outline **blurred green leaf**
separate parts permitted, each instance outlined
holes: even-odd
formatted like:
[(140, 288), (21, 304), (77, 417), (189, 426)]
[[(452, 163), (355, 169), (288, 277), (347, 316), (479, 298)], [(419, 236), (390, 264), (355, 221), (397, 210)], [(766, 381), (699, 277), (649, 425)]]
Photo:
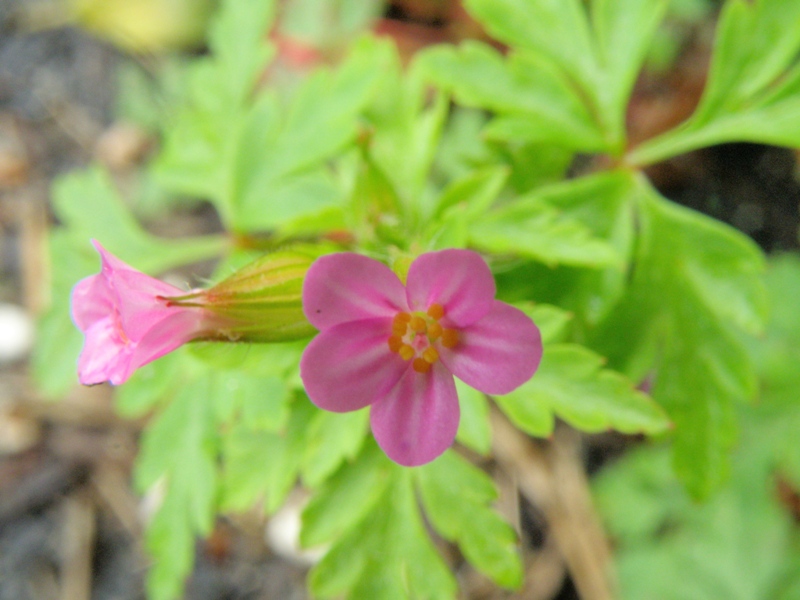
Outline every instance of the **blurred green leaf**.
[(478, 248), (495, 253), (509, 253), (523, 255), (551, 265), (559, 263), (597, 267), (619, 265), (620, 257), (606, 241), (593, 235), (590, 229), (566, 212), (559, 210), (539, 195), (534, 193), (518, 199), (513, 202), (495, 209), (469, 223), (469, 240)]
[(455, 581), (431, 543), (420, 515), (414, 492), (410, 471), (384, 460), (387, 481), (382, 492), (367, 511), (344, 534), (337, 538), (321, 562), (314, 567), (309, 576), (310, 590), (318, 597), (422, 599), (454, 598), (456, 594)]
[(506, 588), (518, 588), (522, 583), (523, 571), (517, 548), (517, 537), (512, 528), (494, 511), (488, 506), (498, 495), (490, 477), (450, 450), (436, 460), (415, 471), (420, 493), (427, 515), (435, 529), (446, 539), (457, 542), (465, 556), (476, 568), (488, 576), (499, 585)]
[(302, 41), (309, 41), (316, 47), (338, 47), (354, 35), (362, 33), (375, 21), (382, 16), (385, 7), (383, 0), (338, 0), (334, 3), (327, 0), (296, 0), (285, 4), (281, 22), (282, 33)]
[(800, 450), (797, 443), (797, 432), (800, 426), (800, 318), (796, 306), (796, 299), (800, 290), (800, 257), (796, 254), (784, 254), (771, 257), (766, 277), (770, 297), (771, 313), (765, 336), (758, 338), (749, 348), (757, 366), (761, 378), (758, 403), (746, 410), (742, 419), (756, 430), (755, 436), (762, 440), (761, 446), (767, 454), (770, 466), (774, 465), (795, 489), (800, 488)]
[(648, 164), (701, 147), (728, 142), (745, 141), (794, 147), (800, 144), (800, 64), (797, 59), (800, 48), (800, 28), (786, 25), (800, 21), (800, 4), (791, 0), (729, 0), (724, 6), (716, 31), (715, 45), (706, 88), (697, 110), (685, 124), (641, 145), (630, 153), (629, 160), (637, 164)]
[(336, 470), (343, 461), (353, 459), (359, 452), (368, 430), (369, 411), (362, 410), (345, 413), (335, 413), (324, 411), (317, 412), (309, 423), (306, 433), (307, 440), (303, 454), (302, 468), (303, 480), (306, 485), (313, 488), (321, 483)]
[(507, 60), (496, 50), (480, 42), (469, 41), (456, 48), (445, 46), (436, 47), (422, 55), (421, 62), (425, 71), (440, 86), (453, 93), (460, 102), (468, 106), (492, 109), (502, 116), (490, 123), (487, 134), (496, 139), (542, 142), (574, 150), (595, 151), (605, 147), (601, 134), (593, 123), (591, 116), (567, 78), (550, 59), (537, 55), (512, 54)]
[(533, 305), (527, 304), (517, 304), (516, 306), (528, 315), (540, 329), (542, 340), (545, 344), (552, 342), (564, 341), (567, 336), (569, 326), (573, 318), (572, 314), (558, 307), (546, 304), (537, 304)]
[(763, 256), (754, 243), (738, 232), (707, 217), (670, 203), (642, 184), (639, 212), (639, 237), (632, 282), (620, 302), (593, 334), (593, 346), (611, 359), (611, 364), (638, 380), (651, 376), (654, 380), (653, 395), (666, 409), (675, 424), (675, 465), (678, 473), (694, 495), (704, 497), (726, 477), (726, 454), (734, 435), (733, 402), (754, 396), (756, 383), (753, 368), (742, 340), (743, 331), (757, 332), (764, 319), (766, 306), (762, 280)]
[(385, 179), (392, 196), (397, 199), (401, 222), (390, 232), (406, 242), (414, 239), (430, 214), (430, 207), (436, 194), (430, 179), (447, 114), (448, 104), (446, 96), (436, 91), (432, 94), (423, 77), (419, 61), (415, 60), (404, 72), (398, 51), (394, 47), (390, 59), (384, 66), (385, 71), (380, 83), (379, 92), (368, 107), (365, 116), (370, 127), (365, 147), (368, 159)]
[(141, 271), (152, 273), (157, 273), (174, 267), (215, 257), (225, 248), (227, 243), (221, 236), (193, 237), (167, 240), (157, 238), (145, 232), (127, 208), (114, 187), (108, 174), (99, 168), (92, 168), (85, 171), (67, 174), (56, 180), (52, 191), (54, 211), (67, 229), (67, 234), (75, 245), (85, 247), (90, 254), (95, 252), (88, 241), (93, 238), (101, 242), (108, 250)]
[(763, 444), (760, 435), (743, 446), (737, 455), (732, 479), (708, 501), (701, 504), (693, 503), (672, 477), (667, 449), (651, 448), (634, 451), (599, 475), (594, 486), (597, 505), (617, 543), (617, 561), (622, 599), (655, 598), (669, 600), (730, 598), (737, 600), (771, 600), (775, 598), (792, 598), (778, 593), (785, 585), (790, 566), (798, 560), (797, 534), (791, 520), (775, 499), (770, 464), (763, 462), (757, 447)]
[(280, 507), (297, 479), (301, 466), (305, 441), (305, 432), (317, 409), (302, 397), (292, 402), (289, 420), (283, 431), (273, 432), (250, 428), (242, 424), (236, 426), (223, 438), (222, 455), (223, 459), (221, 501), (222, 510), (239, 511), (249, 509), (259, 500), (264, 499), (264, 510), (271, 514)]
[(585, 89), (594, 90), (599, 70), (586, 12), (581, 0), (564, 0), (557, 2), (542, 0), (467, 0), (465, 5), (474, 17), (486, 27), (493, 37), (510, 45), (553, 60), (566, 75), (582, 83)]
[(64, 230), (56, 230), (50, 235), (48, 252), (52, 273), (50, 292), (50, 304), (47, 310), (37, 321), (37, 343), (33, 349), (31, 369), (39, 391), (49, 398), (59, 397), (78, 383), (77, 370), (77, 360), (83, 344), (83, 336), (72, 321), (70, 297), (72, 288), (77, 281), (99, 270), (96, 253), (89, 251), (88, 239), (84, 243), (85, 249), (75, 245)]
[(485, 456), (489, 454), (491, 447), (491, 431), (488, 418), (489, 412), (489, 405), (484, 394), (456, 379), (456, 385), (461, 413), (456, 439), (460, 443), (480, 454)]
[(218, 481), (216, 463), (218, 439), (215, 431), (213, 415), (213, 389), (207, 376), (199, 375), (189, 379), (143, 435), (140, 454), (135, 467), (135, 480), (139, 491), (146, 491), (156, 485), (164, 485), (164, 500), (146, 533), (146, 546), (155, 563), (148, 576), (148, 590), (153, 597), (166, 599), (177, 598), (193, 563), (195, 535), (206, 535), (210, 532), (215, 513)]
[[(194, 67), (195, 84), (191, 98), (178, 115), (156, 167), (162, 182), (176, 192), (204, 197), (215, 203), (227, 227), (244, 232), (290, 228), (297, 233), (299, 223), (314, 223), (310, 218), (323, 214), (330, 220), (329, 210), (342, 208), (343, 195), (327, 163), (355, 139), (358, 127), (357, 116), (376, 89), (388, 51), (387, 44), (366, 38), (356, 43), (345, 61), (334, 71), (319, 69), (299, 84), (285, 104), (271, 88), (257, 93), (253, 90), (230, 97), (220, 94), (207, 98), (210, 89), (222, 85), (227, 56)], [(248, 46), (251, 55), (259, 46), (254, 47)], [(261, 70), (266, 58), (260, 57)]]
[(647, 54), (653, 36), (664, 16), (669, 0), (592, 0), (591, 5), (592, 25), (596, 40), (599, 59), (605, 76), (605, 83), (602, 87), (601, 95), (606, 118), (613, 119), (612, 129), (617, 140), (624, 140), (626, 123), (625, 124), (626, 109), (631, 91)]
[(635, 389), (633, 384), (622, 374), (602, 368), (603, 358), (584, 347), (574, 344), (546, 344), (541, 366), (533, 378), (509, 394), (495, 398), (497, 403), (519, 428), (533, 435), (542, 437), (551, 435), (555, 414), (580, 430), (596, 432), (612, 428), (627, 433), (642, 432), (651, 434), (665, 431), (669, 422), (663, 410), (647, 395)]
[(114, 397), (116, 410), (125, 418), (137, 418), (143, 416), (169, 399), (173, 390), (178, 387), (185, 358), (183, 351), (179, 350), (168, 354), (155, 361), (137, 369), (125, 384), (116, 388)]
[(215, 76), (219, 77), (213, 91), (222, 94), (222, 98), (214, 99), (232, 107), (244, 105), (253, 93), (254, 87), (264, 68), (275, 52), (274, 47), (267, 42), (266, 34), (272, 25), (275, 17), (276, 5), (275, 0), (229, 0), (220, 3), (220, 7), (209, 27), (208, 41), (215, 66)]
[(373, 507), (376, 502), (381, 498), (389, 480), (389, 465), (388, 460), (373, 442), (366, 442), (360, 454), (352, 461), (343, 463), (336, 473), (326, 481), (314, 494), (304, 510), (302, 517), (301, 543), (306, 547), (311, 547), (334, 541), (340, 536), (357, 524)]

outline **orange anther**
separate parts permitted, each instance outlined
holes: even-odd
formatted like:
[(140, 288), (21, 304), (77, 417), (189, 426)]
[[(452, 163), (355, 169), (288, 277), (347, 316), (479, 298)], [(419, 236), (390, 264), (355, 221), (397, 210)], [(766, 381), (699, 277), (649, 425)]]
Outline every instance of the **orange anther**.
[(432, 341), (437, 339), (441, 336), (443, 331), (443, 327), (437, 321), (433, 321), (428, 323), (427, 330), (428, 337)]
[(417, 357), (412, 363), (412, 367), (416, 372), (421, 373), (425, 373), (429, 371), (431, 367), (431, 363), (428, 362), (422, 358)]
[(432, 318), (437, 320), (443, 317), (445, 312), (443, 306), (437, 303), (433, 303), (428, 307), (427, 314)]
[(407, 331), (407, 325), (403, 323), (392, 323), (392, 334), (399, 336), (404, 336)]
[(453, 329), (444, 329), (442, 333), (442, 345), (447, 348), (451, 349), (458, 345), (459, 341), (459, 334), (457, 330)]
[(425, 333), (427, 329), (427, 324), (424, 318), (414, 314), (411, 318), (409, 325), (412, 331), (419, 333)]
[(412, 346), (407, 344), (403, 344), (398, 351), (399, 354), (403, 360), (409, 360), (414, 357), (416, 353)]
[(394, 317), (392, 323), (392, 332), (396, 335), (402, 336), (406, 333), (408, 324), (411, 319), (411, 315), (407, 313), (403, 312), (398, 312)]
[(421, 356), (427, 362), (433, 364), (438, 360), (439, 356), (438, 352), (432, 346), (428, 346), (423, 352)]
[(404, 345), (402, 339), (399, 335), (394, 335), (388, 338), (388, 344), (390, 351), (395, 352), (395, 353), (399, 352), (402, 346)]

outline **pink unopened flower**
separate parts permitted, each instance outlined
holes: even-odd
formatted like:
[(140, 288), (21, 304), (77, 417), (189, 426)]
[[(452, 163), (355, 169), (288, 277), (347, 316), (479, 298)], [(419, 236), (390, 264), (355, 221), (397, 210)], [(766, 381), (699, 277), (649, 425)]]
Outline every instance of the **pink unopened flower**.
[(216, 318), (204, 308), (173, 306), (168, 297), (186, 295), (184, 291), (139, 272), (109, 253), (98, 242), (93, 242), (101, 256), (102, 264), (100, 273), (83, 279), (73, 288), (71, 300), (73, 320), (86, 337), (78, 363), (79, 382), (87, 385), (109, 381), (114, 384), (124, 383), (136, 369), (174, 350), (181, 345), (201, 335)]
[(538, 328), (522, 311), (495, 299), (496, 284), (487, 265), (478, 254), (465, 250), (452, 249), (420, 255), (409, 267), (406, 286), (385, 264), (351, 252), (322, 256), (309, 269), (303, 288), (303, 305), (307, 319), (321, 331), (306, 348), (301, 361), (301, 376), (310, 399), (325, 411), (346, 412), (371, 406), (371, 428), (379, 445), (393, 461), (408, 466), (422, 465), (436, 458), (452, 444), (458, 428), (460, 412), (453, 375), (486, 394), (506, 394), (528, 380), (537, 369), (543, 352)]

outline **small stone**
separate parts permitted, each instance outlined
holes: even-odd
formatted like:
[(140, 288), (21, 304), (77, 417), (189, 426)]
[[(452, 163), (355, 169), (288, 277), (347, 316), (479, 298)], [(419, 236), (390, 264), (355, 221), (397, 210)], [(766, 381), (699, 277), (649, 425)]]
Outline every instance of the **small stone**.
[(8, 363), (24, 358), (32, 348), (34, 336), (34, 326), (31, 318), (24, 309), (16, 305), (8, 303), (0, 303), (0, 363)]

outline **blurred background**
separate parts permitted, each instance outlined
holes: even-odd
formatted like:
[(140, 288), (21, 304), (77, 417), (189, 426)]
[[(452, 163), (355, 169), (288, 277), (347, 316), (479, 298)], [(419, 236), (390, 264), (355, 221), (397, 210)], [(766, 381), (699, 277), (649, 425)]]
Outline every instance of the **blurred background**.
[[(27, 374), (37, 318), (50, 302), (46, 236), (57, 223), (50, 209), (50, 184), (57, 175), (94, 163), (104, 165), (121, 189), (142, 184), (134, 175), (160, 145), (157, 103), (169, 104), (168, 90), (154, 100), (148, 86), (153, 72), (165, 73), (184, 56), (202, 56), (206, 22), (214, 7), (214, 0), (0, 0), (0, 600), (143, 599), (146, 562), (141, 546), (141, 522), (148, 512), (148, 499), (135, 496), (129, 482), (141, 424), (114, 416), (108, 387), (74, 388), (58, 403), (43, 396)], [(696, 598), (728, 598), (732, 588), (742, 600), (767, 599), (773, 586), (757, 582), (800, 570), (795, 528), (800, 516), (800, 494), (777, 474), (768, 480), (769, 510), (746, 530), (740, 522), (751, 517), (747, 480), (722, 493), (725, 500), (699, 507), (686, 498), (671, 477), (665, 453), (631, 454), (639, 440), (612, 433), (588, 436), (560, 428), (561, 447), (575, 450), (565, 463), (542, 445), (541, 461), (563, 466), (543, 482), (552, 498), (573, 498), (579, 511), (587, 507), (591, 477), (605, 533), (586, 528), (580, 518), (554, 523), (560, 514), (525, 504), (516, 507), (529, 556), (527, 588), (515, 593), (498, 591), (482, 579), (466, 576), (461, 582), (466, 598), (576, 599), (575, 570), (594, 566), (564, 559), (563, 544), (571, 542), (603, 557), (608, 539), (628, 589), (641, 589), (640, 598), (662, 598), (651, 578), (656, 577), (668, 588), (674, 576), (717, 578)], [(733, 143), (696, 152), (650, 168), (648, 175), (665, 196), (734, 225), (773, 255), (798, 249), (798, 153), (790, 149)], [(429, 44), (488, 37), (456, 0), (283, 0), (278, 28), (271, 33), (280, 51), (272, 82), (279, 86), (321, 62), (334, 61), (354, 33), (366, 28), (395, 39), (405, 58)], [(209, 540), (197, 541), (198, 562), (185, 594), (191, 599), (306, 598), (304, 577), (310, 559), (292, 547), (296, 513), (279, 514), (267, 528), (255, 515), (221, 518)], [(631, 141), (653, 137), (690, 116), (703, 88), (719, 3), (711, 0), (675, 0), (636, 88), (628, 116)], [(192, 202), (159, 214), (146, 201), (155, 190), (136, 208), (151, 232), (170, 237), (220, 231), (218, 219), (208, 206)], [(776, 268), (787, 272), (774, 287), (797, 299), (796, 266), (789, 258)], [(750, 552), (760, 555), (762, 563), (753, 568)], [(743, 556), (724, 556), (732, 546)], [(676, 529), (682, 534), (659, 546)], [(756, 567), (759, 577), (744, 575)], [(495, 475), (502, 488), (504, 473)], [(554, 529), (561, 546), (552, 542)]]

